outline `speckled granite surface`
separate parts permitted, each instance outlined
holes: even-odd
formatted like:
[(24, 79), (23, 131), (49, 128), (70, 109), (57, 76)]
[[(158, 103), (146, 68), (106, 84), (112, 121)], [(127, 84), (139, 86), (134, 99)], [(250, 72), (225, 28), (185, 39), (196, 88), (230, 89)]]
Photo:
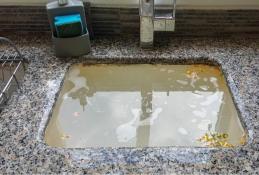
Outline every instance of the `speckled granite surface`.
[[(16, 93), (10, 101), (7, 108), (1, 113), (0, 120), (0, 173), (21, 173), (30, 174), (41, 173), (45, 174), (54, 173), (103, 173), (134, 174), (138, 173), (169, 174), (173, 173), (182, 174), (254, 174), (259, 173), (259, 48), (259, 40), (240, 38), (219, 39), (211, 38), (183, 38), (161, 39), (153, 51), (143, 51), (138, 46), (138, 38), (107, 38), (94, 41), (91, 54), (80, 58), (59, 59), (54, 57), (49, 38), (44, 35), (18, 36), (9, 36), (16, 42), (29, 63), (22, 88)], [(241, 119), (249, 134), (249, 142), (246, 146), (232, 149), (198, 148), (175, 147), (157, 148), (131, 148), (67, 149), (53, 148), (46, 145), (43, 141), (43, 133), (67, 68), (73, 63), (82, 61), (86, 62), (155, 63), (216, 63), (220, 64), (226, 76), (238, 108), (240, 112)]]

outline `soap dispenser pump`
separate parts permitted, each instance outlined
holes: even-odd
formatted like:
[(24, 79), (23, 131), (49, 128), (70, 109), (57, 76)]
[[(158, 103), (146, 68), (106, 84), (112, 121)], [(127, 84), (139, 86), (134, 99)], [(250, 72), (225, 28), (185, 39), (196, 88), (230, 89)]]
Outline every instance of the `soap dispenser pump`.
[(46, 7), (49, 21), (52, 33), (52, 38), (54, 47), (55, 55), (59, 57), (63, 57), (80, 56), (86, 54), (90, 52), (90, 44), (89, 33), (87, 29), (87, 26), (83, 2), (79, 0), (56, 0), (56, 1), (48, 3)]

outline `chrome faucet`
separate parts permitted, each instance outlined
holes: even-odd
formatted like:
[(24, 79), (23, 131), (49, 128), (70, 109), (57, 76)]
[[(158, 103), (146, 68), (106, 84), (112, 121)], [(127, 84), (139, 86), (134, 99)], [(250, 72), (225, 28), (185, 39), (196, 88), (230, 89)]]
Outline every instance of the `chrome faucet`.
[(175, 30), (175, 18), (176, 4), (176, 0), (172, 0), (172, 3), (173, 9), (168, 10), (156, 10), (154, 0), (140, 0), (139, 8), (140, 18), (140, 46), (143, 48), (148, 48), (153, 47), (154, 39), (154, 32), (157, 31), (171, 31), (171, 32)]

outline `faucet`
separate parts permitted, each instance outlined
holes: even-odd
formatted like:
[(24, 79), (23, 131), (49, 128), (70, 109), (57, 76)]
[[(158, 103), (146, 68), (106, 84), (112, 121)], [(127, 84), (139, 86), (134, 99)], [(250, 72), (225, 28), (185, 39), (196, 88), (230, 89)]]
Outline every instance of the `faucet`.
[(154, 32), (156, 31), (160, 31), (171, 32), (175, 30), (175, 16), (176, 4), (176, 0), (172, 0), (173, 10), (172, 9), (168, 10), (156, 10), (154, 0), (140, 0), (139, 6), (140, 22), (140, 46), (143, 48), (152, 48), (154, 43)]

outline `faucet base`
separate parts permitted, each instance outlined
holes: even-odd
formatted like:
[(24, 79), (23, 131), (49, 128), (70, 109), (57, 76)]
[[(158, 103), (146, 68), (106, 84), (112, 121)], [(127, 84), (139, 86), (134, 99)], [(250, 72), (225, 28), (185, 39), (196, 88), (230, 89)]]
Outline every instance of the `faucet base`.
[(154, 45), (153, 42), (149, 42), (145, 43), (146, 42), (140, 42), (140, 47), (144, 49), (149, 49), (153, 48)]

